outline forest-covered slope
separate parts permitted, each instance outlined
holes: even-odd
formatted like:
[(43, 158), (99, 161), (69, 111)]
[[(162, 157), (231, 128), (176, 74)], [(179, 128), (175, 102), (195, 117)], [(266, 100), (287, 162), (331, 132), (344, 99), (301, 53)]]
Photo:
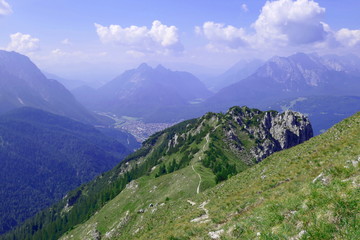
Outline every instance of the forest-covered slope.
[(108, 137), (93, 127), (73, 120), (37, 109), (24, 107), (0, 116), (0, 233), (4, 233), (34, 214), (59, 200), (69, 191), (92, 179), (99, 174), (109, 170), (121, 161), (131, 151), (121, 143), (112, 138)]

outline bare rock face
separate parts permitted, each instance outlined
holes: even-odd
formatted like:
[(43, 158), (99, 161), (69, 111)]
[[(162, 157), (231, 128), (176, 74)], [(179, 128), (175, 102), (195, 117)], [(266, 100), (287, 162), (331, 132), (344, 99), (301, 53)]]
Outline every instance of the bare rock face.
[[(255, 139), (256, 144), (250, 150), (251, 153), (256, 160), (258, 162), (275, 152), (295, 146), (313, 137), (313, 131), (309, 119), (304, 115), (300, 113), (291, 111), (286, 111), (283, 113), (279, 113), (275, 111), (269, 111), (263, 112), (256, 109), (250, 109), (246, 107), (238, 108), (240, 107), (231, 108), (228, 113), (232, 118), (234, 120), (247, 131), (250, 136)], [(234, 140), (237, 136), (231, 128), (227, 133), (228, 139)], [(232, 145), (234, 145), (234, 141), (232, 141)], [(241, 152), (241, 148), (237, 149)]]
[(278, 114), (276, 117), (271, 119), (271, 126), (269, 130), (272, 136), (280, 145), (282, 149), (288, 148), (294, 146), (303, 142), (307, 140), (313, 136), (313, 133), (311, 125), (307, 117), (300, 113), (291, 111), (287, 111), (282, 114)]

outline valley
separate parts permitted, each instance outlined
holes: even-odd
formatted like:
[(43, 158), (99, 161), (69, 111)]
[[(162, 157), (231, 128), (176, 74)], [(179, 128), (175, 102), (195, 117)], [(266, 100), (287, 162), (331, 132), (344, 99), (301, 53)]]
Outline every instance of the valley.
[(99, 115), (105, 116), (111, 119), (115, 122), (113, 125), (114, 128), (117, 128), (129, 133), (133, 135), (137, 140), (140, 143), (144, 141), (149, 137), (155, 133), (163, 130), (174, 125), (175, 123), (148, 123), (144, 122), (140, 119), (132, 117), (122, 116), (116, 116), (116, 115), (112, 113), (108, 113), (98, 112)]

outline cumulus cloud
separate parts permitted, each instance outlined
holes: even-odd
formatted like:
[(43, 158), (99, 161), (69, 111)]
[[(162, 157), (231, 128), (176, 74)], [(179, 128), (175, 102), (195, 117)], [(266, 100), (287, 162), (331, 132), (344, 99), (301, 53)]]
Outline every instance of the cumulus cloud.
[(169, 27), (165, 25), (161, 24), (161, 22), (157, 20), (153, 22), (152, 27), (148, 33), (151, 38), (156, 42), (160, 43), (162, 46), (167, 47), (172, 46), (178, 43), (179, 40), (177, 32), (177, 28), (175, 26), (171, 26)]
[[(209, 41), (208, 48), (214, 49), (225, 48), (234, 50), (246, 47), (255, 48), (253, 49), (306, 45), (318, 43), (326, 40), (330, 33), (326, 24), (321, 21), (325, 13), (325, 9), (319, 6), (320, 5), (312, 0), (278, 0), (276, 1), (267, 1), (263, 7), (256, 21), (250, 26), (254, 30), (250, 33), (246, 32), (244, 28), (212, 22), (205, 22), (202, 27), (196, 27), (195, 32), (204, 36)], [(243, 4), (242, 9), (247, 11), (247, 6)]]
[(275, 54), (282, 52), (306, 51), (332, 52), (353, 52), (360, 49), (360, 29), (351, 29), (343, 28), (339, 30), (332, 29), (328, 24), (323, 21), (326, 10), (313, 0), (276, 0), (272, 1), (267, 1), (263, 6), (256, 21), (246, 28), (208, 21), (201, 26), (195, 26), (195, 33), (207, 39), (206, 49), (213, 52), (231, 52), (238, 53), (253, 52)]
[(195, 27), (195, 32), (204, 36), (209, 42), (211, 48), (216, 48), (216, 46), (221, 47), (226, 47), (231, 49), (235, 49), (248, 44), (247, 36), (243, 28), (237, 28), (233, 26), (229, 25), (225, 26), (225, 25), (221, 23), (209, 22), (204, 23), (202, 27)]
[(360, 46), (360, 30), (352, 30), (345, 28), (343, 28), (336, 32), (335, 35), (336, 40), (341, 44), (346, 47), (353, 47)]
[(23, 34), (19, 32), (10, 35), (11, 40), (6, 49), (10, 51), (14, 51), (22, 53), (26, 53), (33, 52), (39, 50), (39, 39), (37, 38), (33, 38), (31, 35), (27, 34)]
[(13, 12), (11, 6), (4, 0), (0, 0), (0, 16), (7, 15), (11, 14)]
[(146, 26), (137, 26), (123, 27), (119, 25), (111, 25), (107, 27), (99, 24), (95, 23), (96, 31), (99, 37), (101, 42), (105, 44), (109, 43), (113, 43), (125, 46), (130, 48), (130, 50), (135, 50), (139, 52), (161, 52), (178, 51), (182, 51), (182, 46), (179, 39), (178, 33), (178, 29), (174, 26), (169, 26), (162, 24), (160, 21), (156, 20), (152, 22), (152, 26), (149, 30)]
[(279, 0), (271, 2), (267, 1), (263, 7), (259, 16), (253, 26), (256, 32), (257, 39), (263, 42), (268, 42), (269, 40), (276, 41), (285, 44), (307, 44), (325, 40), (327, 33), (321, 21), (325, 12), (325, 8), (320, 7), (319, 4), (311, 0), (299, 0), (295, 1), (289, 0)]

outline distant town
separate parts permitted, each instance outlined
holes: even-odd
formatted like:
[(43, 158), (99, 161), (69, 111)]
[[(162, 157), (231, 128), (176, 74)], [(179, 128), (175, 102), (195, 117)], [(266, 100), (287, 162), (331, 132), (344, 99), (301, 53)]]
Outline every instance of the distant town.
[(143, 122), (140, 118), (137, 118), (125, 116), (116, 116), (115, 114), (111, 113), (98, 113), (100, 114), (108, 117), (114, 120), (115, 121), (114, 128), (118, 128), (131, 134), (135, 137), (137, 141), (141, 142), (145, 141), (148, 137), (157, 132), (172, 126), (177, 123), (147, 123)]

